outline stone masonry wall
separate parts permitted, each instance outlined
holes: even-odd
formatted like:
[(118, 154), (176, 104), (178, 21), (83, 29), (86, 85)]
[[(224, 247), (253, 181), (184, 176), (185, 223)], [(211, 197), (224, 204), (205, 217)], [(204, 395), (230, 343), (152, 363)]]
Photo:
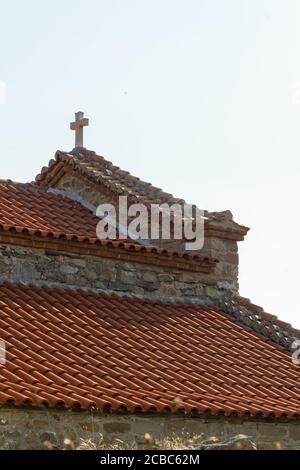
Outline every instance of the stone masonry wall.
[(89, 441), (89, 446), (94, 445), (98, 448), (111, 448), (115, 447), (139, 449), (148, 448), (145, 439), (145, 434), (149, 434), (153, 441), (154, 446), (160, 443), (160, 447), (164, 448), (175, 439), (188, 443), (188, 439), (197, 436), (204, 440), (214, 437), (223, 440), (241, 434), (249, 436), (259, 449), (300, 449), (300, 422), (280, 423), (258, 420), (245, 420), (238, 418), (196, 418), (173, 415), (164, 416), (156, 415), (129, 415), (93, 413), (88, 411), (74, 411), (52, 410), (47, 409), (35, 410), (28, 408), (0, 408), (0, 449), (30, 449), (63, 448), (66, 438), (74, 444), (75, 448)]
[(56, 189), (65, 190), (70, 190), (77, 194), (81, 200), (85, 201), (96, 208), (102, 203), (111, 202), (106, 195), (102, 194), (101, 191), (96, 191), (95, 187), (87, 185), (84, 181), (71, 175), (66, 174), (56, 183), (55, 187)]
[(100, 289), (123, 293), (140, 295), (149, 298), (170, 299), (202, 302), (207, 303), (224, 295), (225, 290), (215, 285), (213, 274), (186, 272), (179, 270), (123, 261), (92, 256), (65, 255), (54, 255), (46, 254), (45, 250), (1, 245), (0, 250), (0, 282), (22, 282), (38, 284), (45, 283), (49, 285), (63, 287), (73, 286), (87, 288)]
[[(218, 238), (206, 238), (204, 242), (204, 246), (200, 252), (201, 255), (217, 258), (219, 262), (214, 272), (214, 280), (224, 287), (233, 291), (238, 291), (238, 266), (239, 262), (238, 251), (238, 245), (236, 241)], [(82, 180), (71, 175), (65, 174), (57, 183), (55, 189), (60, 191), (68, 197), (82, 203), (91, 210), (95, 211), (99, 204), (107, 202), (113, 203), (108, 197), (100, 191), (95, 190), (95, 187), (89, 186)], [(178, 242), (178, 240), (171, 240), (165, 243), (156, 241), (151, 241), (155, 245), (165, 246), (171, 250), (178, 251), (182, 251), (183, 242)], [(223, 224), (227, 225), (229, 223), (226, 219)]]
[(236, 241), (211, 238), (206, 238), (203, 249), (200, 254), (218, 259), (219, 260), (214, 271), (214, 277), (218, 286), (233, 291), (238, 291), (239, 287), (238, 281), (239, 271), (239, 265), (238, 244)]

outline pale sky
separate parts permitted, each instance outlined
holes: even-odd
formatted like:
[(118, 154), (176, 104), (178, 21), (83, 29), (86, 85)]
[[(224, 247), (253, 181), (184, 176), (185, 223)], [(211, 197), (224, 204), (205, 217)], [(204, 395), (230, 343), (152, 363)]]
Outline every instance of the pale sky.
[(31, 181), (58, 149), (71, 150), (74, 146), (74, 134), (68, 129), (75, 111), (82, 110), (90, 120), (90, 127), (85, 130), (85, 146), (96, 151), (122, 168), (202, 208), (210, 210), (232, 210), (236, 221), (252, 228), (246, 240), (240, 244), (240, 293), (300, 329), (300, 308), (297, 301), (300, 255), (297, 244), (300, 237), (299, 205), (300, 187), (300, 2), (296, 0), (62, 0), (41, 1), (0, 0), (0, 109), (1, 177), (21, 181)]

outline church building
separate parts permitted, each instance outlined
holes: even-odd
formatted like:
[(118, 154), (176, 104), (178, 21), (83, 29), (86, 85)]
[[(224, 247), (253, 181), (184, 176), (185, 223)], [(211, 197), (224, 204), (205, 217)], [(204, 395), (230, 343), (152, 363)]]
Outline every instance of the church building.
[(199, 251), (186, 251), (179, 240), (164, 242), (127, 239), (99, 239), (95, 231), (100, 218), (96, 214), (99, 204), (117, 204), (119, 196), (127, 196), (129, 204), (185, 204), (183, 200), (139, 179), (83, 146), (83, 127), (88, 124), (82, 113), (77, 113), (75, 122), (70, 125), (76, 134), (75, 148), (70, 152), (58, 151), (30, 184), (0, 180), (0, 337), (2, 352), (0, 364), (0, 449), (32, 449), (78, 447), (85, 441), (109, 447), (119, 444), (127, 448), (141, 448), (174, 439), (191, 439), (196, 436), (224, 441), (240, 434), (248, 436), (258, 449), (300, 449), (300, 365), (292, 361), (293, 343), (300, 338), (300, 332), (239, 294), (238, 275), (239, 262), (238, 245), (243, 242), (249, 229), (235, 221), (230, 211), (204, 213), (204, 247)]

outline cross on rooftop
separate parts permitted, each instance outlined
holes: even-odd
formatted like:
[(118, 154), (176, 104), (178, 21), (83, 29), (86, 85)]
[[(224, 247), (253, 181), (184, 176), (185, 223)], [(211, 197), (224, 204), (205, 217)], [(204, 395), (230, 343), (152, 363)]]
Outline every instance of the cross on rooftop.
[(75, 114), (75, 121), (71, 123), (70, 124), (70, 128), (71, 130), (75, 130), (75, 147), (83, 147), (83, 127), (89, 125), (89, 120), (88, 118), (84, 118), (84, 113), (80, 111), (76, 113)]

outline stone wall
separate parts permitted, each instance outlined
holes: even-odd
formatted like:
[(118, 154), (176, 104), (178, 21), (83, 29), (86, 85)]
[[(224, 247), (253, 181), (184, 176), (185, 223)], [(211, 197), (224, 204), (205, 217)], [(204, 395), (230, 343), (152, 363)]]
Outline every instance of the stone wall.
[(219, 261), (214, 270), (214, 277), (218, 286), (233, 291), (238, 291), (239, 287), (238, 281), (239, 271), (239, 266), (238, 243), (232, 240), (219, 239), (215, 238), (206, 238), (203, 249), (201, 253), (203, 255), (218, 259)]
[(300, 422), (277, 422), (268, 421), (220, 417), (216, 418), (195, 418), (173, 415), (164, 416), (152, 415), (105, 414), (85, 411), (69, 411), (44, 409), (38, 410), (22, 408), (0, 408), (0, 449), (35, 449), (56, 448), (60, 449), (71, 443), (77, 448), (85, 443), (90, 447), (105, 448), (147, 448), (150, 439), (153, 446), (165, 448), (175, 442), (181, 441), (188, 446), (190, 440), (194, 437), (193, 443), (215, 437), (223, 440), (239, 434), (244, 434), (250, 437), (259, 449), (300, 449)]
[[(238, 267), (239, 263), (238, 250), (238, 245), (236, 241), (217, 237), (205, 238), (204, 246), (199, 253), (204, 256), (208, 256), (213, 258), (217, 258), (219, 262), (214, 272), (214, 281), (233, 291), (238, 291)], [(89, 209), (95, 212), (98, 205), (105, 203), (114, 203), (107, 194), (102, 194), (101, 189), (96, 190), (94, 186), (90, 186), (80, 178), (73, 175), (65, 174), (50, 191), (61, 191), (61, 194), (66, 196), (82, 204)], [(164, 246), (169, 249), (175, 251), (182, 251), (185, 242), (176, 240), (163, 241), (153, 240), (151, 243), (158, 246)], [(233, 224), (232, 217), (232, 213), (222, 221), (218, 221), (217, 226), (219, 230), (223, 227), (227, 229)]]
[(56, 189), (64, 190), (66, 191), (71, 190), (73, 193), (78, 195), (78, 201), (86, 201), (90, 206), (94, 206), (95, 209), (101, 204), (113, 201), (108, 198), (109, 197), (100, 191), (96, 191), (94, 186), (90, 186), (84, 181), (78, 177), (73, 176), (66, 173), (64, 176), (62, 176), (55, 186)]
[(187, 272), (179, 270), (124, 261), (93, 256), (82, 256), (62, 254), (47, 254), (44, 249), (35, 249), (1, 245), (0, 250), (0, 282), (22, 282), (38, 284), (46, 283), (51, 286), (89, 288), (114, 292), (140, 295), (147, 298), (153, 298), (192, 301), (209, 304), (212, 300), (221, 298), (225, 293), (224, 286), (215, 283), (214, 274)]

